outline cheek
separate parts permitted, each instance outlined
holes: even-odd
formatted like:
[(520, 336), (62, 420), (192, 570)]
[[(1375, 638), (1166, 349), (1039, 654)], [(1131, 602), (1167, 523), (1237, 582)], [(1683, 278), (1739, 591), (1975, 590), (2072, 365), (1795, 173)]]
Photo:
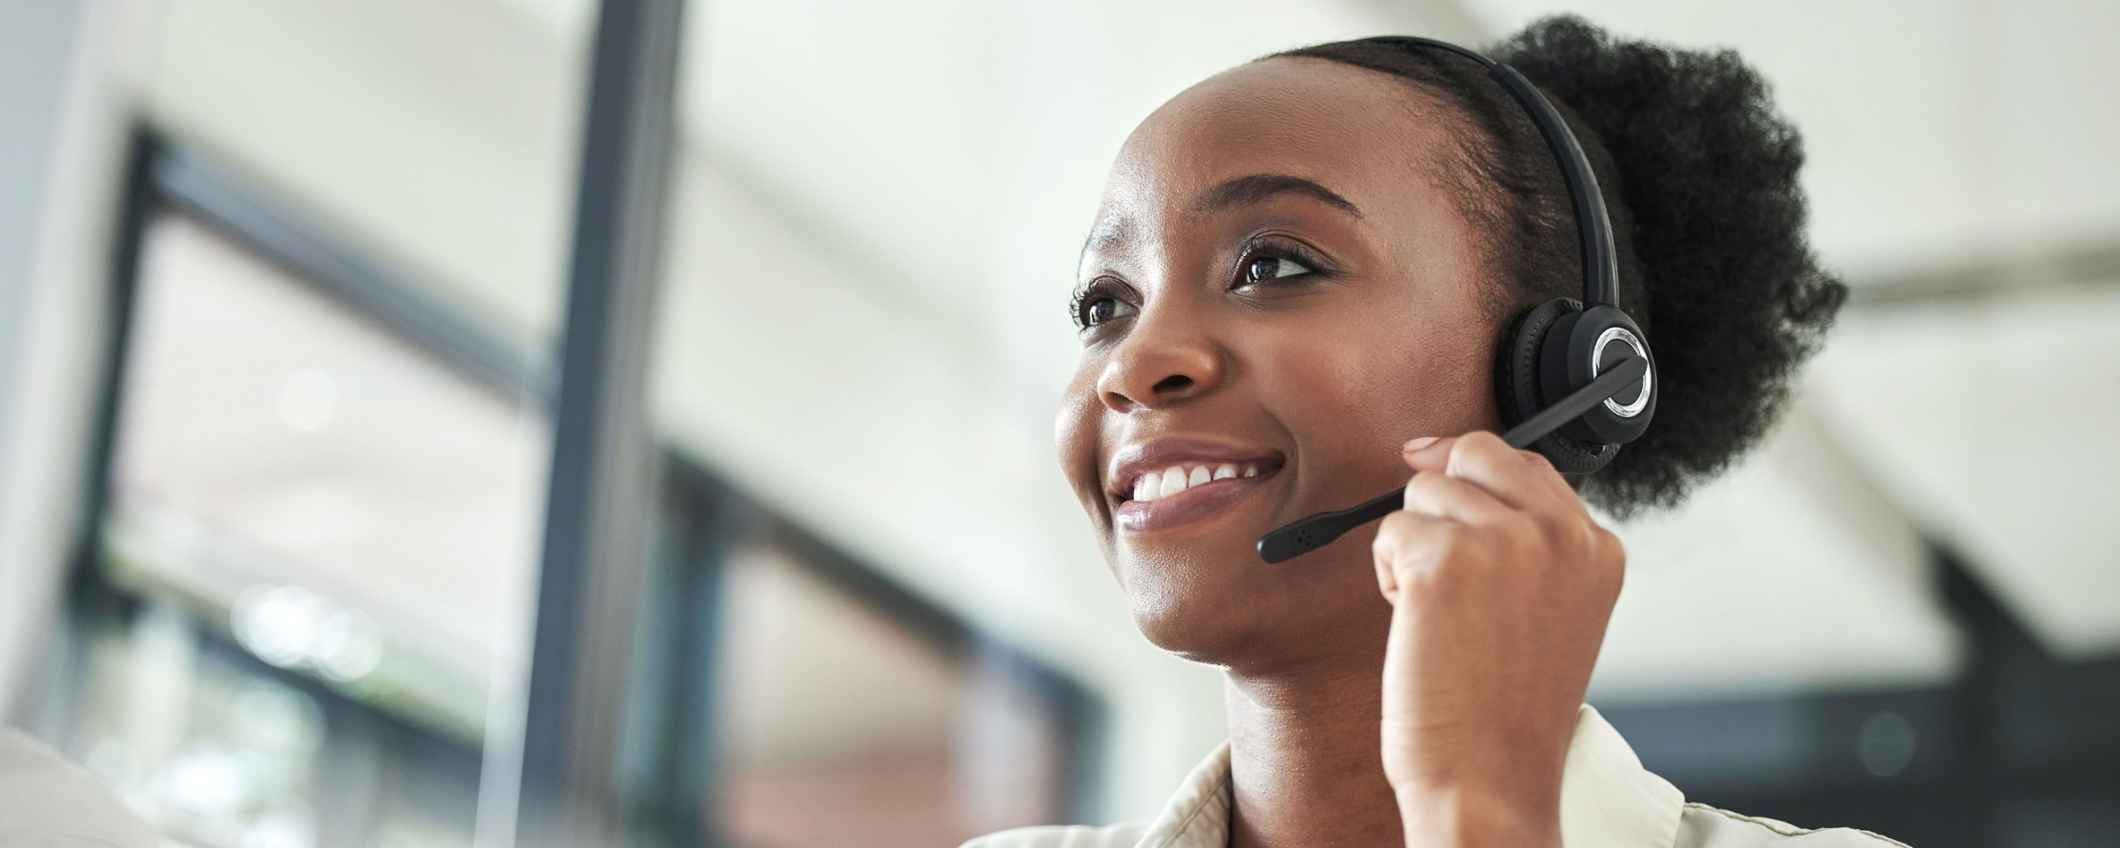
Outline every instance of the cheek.
[(1061, 397), (1054, 419), (1054, 439), (1057, 459), (1061, 469), (1078, 496), (1085, 498), (1083, 505), (1095, 521), (1100, 513), (1087, 498), (1091, 493), (1101, 500), (1101, 476), (1097, 466), (1101, 405), (1096, 401), (1093, 372), (1086, 361), (1078, 370)]
[(1451, 435), (1494, 426), (1490, 357), (1493, 347), (1475, 318), (1457, 322), (1446, 317), (1386, 318), (1379, 315), (1419, 315), (1424, 311), (1399, 304), (1346, 317), (1329, 328), (1308, 328), (1303, 338), (1278, 339), (1273, 351), (1257, 359), (1263, 388), (1309, 467), (1362, 481), (1357, 490), (1405, 476), (1398, 449), (1409, 438), (1428, 435)]
[(1331, 343), (1291, 343), (1263, 362), (1272, 395), (1284, 400), (1278, 411), (1306, 452), (1353, 452), (1397, 461), (1397, 447), (1413, 437), (1451, 435), (1487, 425), (1492, 415), (1490, 368), (1483, 362), (1493, 345), (1462, 324), (1440, 320), (1357, 321), (1344, 324), (1330, 334)]
[(1424, 321), (1411, 328), (1378, 334), (1368, 340), (1374, 352), (1361, 358), (1367, 369), (1360, 379), (1365, 391), (1376, 395), (1362, 404), (1388, 437), (1394, 456), (1405, 440), (1420, 436), (1449, 436), (1492, 427), (1496, 422), (1493, 394), (1493, 343), (1478, 320), (1464, 321)]

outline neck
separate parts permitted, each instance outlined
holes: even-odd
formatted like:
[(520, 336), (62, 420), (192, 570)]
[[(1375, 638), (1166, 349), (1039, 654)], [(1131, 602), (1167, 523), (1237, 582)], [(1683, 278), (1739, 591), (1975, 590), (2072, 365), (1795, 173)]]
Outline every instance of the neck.
[(1380, 748), (1382, 649), (1386, 641), (1379, 634), (1374, 650), (1311, 658), (1305, 665), (1263, 672), (1231, 670), (1225, 684), (1225, 705), (1231, 738), (1232, 795), (1231, 848), (1282, 848), (1286, 846), (1389, 845), (1403, 841), (1403, 829), (1395, 797), (1382, 769)]

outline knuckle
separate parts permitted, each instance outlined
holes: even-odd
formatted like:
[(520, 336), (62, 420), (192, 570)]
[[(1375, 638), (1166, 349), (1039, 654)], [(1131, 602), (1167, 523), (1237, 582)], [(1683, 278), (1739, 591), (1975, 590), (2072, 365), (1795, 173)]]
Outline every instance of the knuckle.
[(1418, 512), (1427, 511), (1429, 505), (1437, 502), (1438, 488), (1444, 484), (1444, 476), (1432, 473), (1418, 473), (1408, 482), (1403, 506), (1407, 510)]
[(1593, 524), (1593, 536), (1595, 540), (1598, 563), (1602, 566), (1599, 570), (1604, 577), (1609, 590), (1616, 595), (1624, 582), (1627, 558), (1624, 543), (1617, 534), (1602, 526)]
[(1506, 448), (1506, 444), (1494, 433), (1482, 430), (1477, 430), (1466, 434), (1462, 437), (1459, 444), (1461, 448), (1482, 452), (1490, 452), (1499, 447)]
[(1414, 515), (1399, 510), (1388, 515), (1380, 522), (1378, 531), (1372, 543), (1373, 557), (1379, 562), (1394, 563), (1403, 558), (1402, 553), (1407, 549), (1408, 541), (1413, 535), (1411, 526), (1415, 520)]
[(1433, 569), (1452, 575), (1458, 575), (1476, 566), (1487, 558), (1490, 541), (1487, 534), (1467, 525), (1452, 523), (1441, 527), (1433, 534), (1435, 555)]
[(1453, 548), (1452, 538), (1456, 535), (1450, 524), (1424, 526), (1421, 531), (1401, 552), (1394, 565), (1395, 573), (1403, 584), (1434, 586), (1453, 582), (1453, 575), (1462, 566), (1457, 563), (1461, 556)]
[(1577, 516), (1543, 503), (1523, 513), (1527, 526), (1525, 531), (1550, 553), (1563, 556), (1572, 555), (1587, 550), (1581, 542), (1588, 537), (1581, 527), (1581, 521)]
[(1388, 515), (1373, 540), (1371, 545), (1373, 558), (1377, 561), (1387, 563), (1394, 559), (1397, 545), (1389, 515)]
[(1459, 525), (1443, 537), (1445, 546), (1430, 569), (1432, 580), (1463, 591), (1482, 585), (1505, 584), (1530, 577), (1532, 569), (1509, 567), (1513, 563), (1525, 562), (1536, 553), (1521, 548), (1504, 533), (1493, 527)]
[(1448, 467), (1453, 474), (1464, 468), (1488, 461), (1493, 455), (1497, 445), (1507, 448), (1495, 435), (1482, 431), (1476, 431), (1460, 437), (1452, 448), (1448, 463)]
[(1567, 527), (1560, 537), (1572, 552), (1584, 555), (1595, 556), (1601, 554), (1606, 547), (1603, 536), (1608, 535), (1600, 526), (1586, 516), (1578, 516), (1567, 523)]
[(1626, 558), (1625, 542), (1608, 528), (1593, 521), (1586, 521), (1591, 533), (1591, 539), (1596, 549), (1612, 560), (1623, 562)]

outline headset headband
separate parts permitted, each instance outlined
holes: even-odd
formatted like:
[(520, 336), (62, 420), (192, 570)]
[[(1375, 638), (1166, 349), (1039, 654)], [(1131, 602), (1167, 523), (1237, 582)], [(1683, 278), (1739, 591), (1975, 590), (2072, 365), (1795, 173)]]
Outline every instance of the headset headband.
[(1584, 273), (1584, 304), (1619, 307), (1615, 250), (1610, 222), (1596, 177), (1580, 145), (1564, 119), (1528, 79), (1511, 66), (1491, 60), (1478, 52), (1444, 41), (1419, 37), (1404, 37), (1407, 43), (1440, 49), (1472, 59), (1482, 65), (1527, 112), (1559, 164), (1571, 196), (1577, 222)]

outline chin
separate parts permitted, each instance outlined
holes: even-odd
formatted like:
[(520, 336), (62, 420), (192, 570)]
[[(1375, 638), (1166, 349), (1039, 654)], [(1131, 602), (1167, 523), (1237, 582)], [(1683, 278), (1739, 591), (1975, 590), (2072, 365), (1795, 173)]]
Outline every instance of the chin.
[(1114, 572), (1129, 601), (1134, 622), (1145, 638), (1162, 650), (1197, 662), (1220, 663), (1233, 648), (1254, 638), (1250, 634), (1262, 627), (1256, 575), (1229, 552), (1211, 555), (1206, 551), (1159, 552), (1151, 556), (1128, 551), (1123, 546), (1115, 556)]
[(1130, 557), (1121, 549), (1113, 569), (1129, 599), (1135, 624), (1147, 640), (1168, 653), (1196, 662), (1228, 667), (1299, 658), (1335, 649), (1345, 637), (1366, 630), (1354, 624), (1374, 617), (1380, 635), (1388, 624), (1390, 607), (1378, 593), (1370, 564), (1312, 554), (1296, 565), (1268, 565), (1258, 560), (1247, 539), (1241, 551), (1179, 552), (1150, 557)]

